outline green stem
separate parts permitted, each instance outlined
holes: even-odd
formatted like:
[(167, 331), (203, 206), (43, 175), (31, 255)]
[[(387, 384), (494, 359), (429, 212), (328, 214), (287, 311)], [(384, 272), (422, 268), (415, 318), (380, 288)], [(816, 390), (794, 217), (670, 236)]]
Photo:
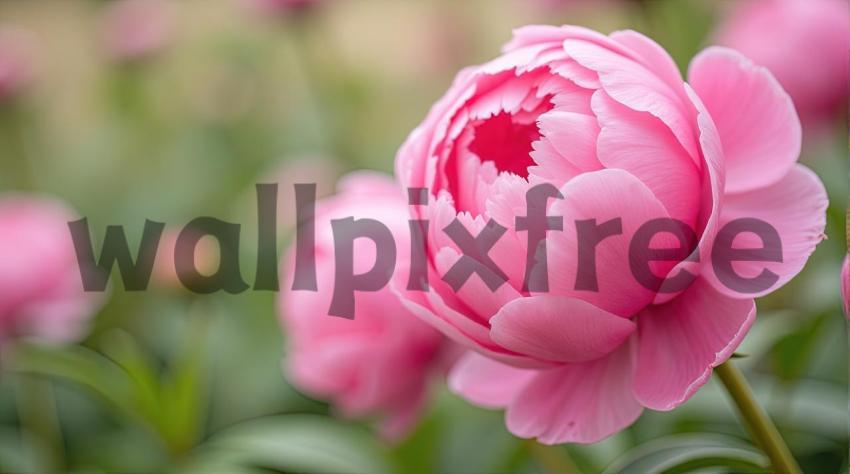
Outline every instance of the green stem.
[(563, 447), (544, 445), (532, 440), (527, 440), (526, 445), (531, 456), (544, 468), (545, 472), (552, 474), (580, 474), (580, 470), (569, 456), (567, 452)]
[(776, 427), (758, 403), (749, 385), (740, 370), (730, 360), (714, 369), (735, 404), (754, 441), (766, 454), (775, 472), (783, 474), (798, 474), (802, 472)]

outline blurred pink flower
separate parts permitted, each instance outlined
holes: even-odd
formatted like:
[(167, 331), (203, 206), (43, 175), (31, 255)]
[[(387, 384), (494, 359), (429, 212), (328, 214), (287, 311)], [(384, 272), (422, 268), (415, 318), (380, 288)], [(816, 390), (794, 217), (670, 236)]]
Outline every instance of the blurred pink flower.
[(15, 96), (31, 82), (33, 77), (32, 45), (33, 41), (29, 33), (23, 30), (11, 27), (1, 27), (0, 32), (0, 103)]
[(89, 319), (97, 309), (101, 299), (100, 294), (84, 292), (72, 239), (67, 223), (75, 219), (75, 214), (62, 203), (47, 198), (8, 194), (0, 196), (0, 340), (21, 336), (30, 336), (48, 342), (70, 342), (83, 336)]
[(173, 4), (165, 0), (115, 0), (107, 4), (102, 14), (102, 41), (106, 52), (112, 60), (123, 61), (135, 61), (149, 57), (163, 50), (170, 42), (174, 34)]
[(735, 6), (719, 27), (714, 37), (718, 43), (736, 49), (756, 63), (769, 69), (792, 98), (807, 129), (825, 119), (836, 118), (836, 115), (847, 108), (849, 72), (848, 55), (850, 48), (850, 7), (846, 0), (753, 0), (741, 2), (735, 2)]
[(328, 0), (240, 0), (241, 4), (246, 8), (260, 15), (278, 16), (298, 13), (306, 11), (313, 8), (318, 5)]
[(842, 266), (841, 277), (841, 292), (844, 308), (845, 316), (850, 320), (850, 255), (846, 256)]
[[(360, 172), (341, 179), (339, 195), (318, 202), (316, 210), (316, 266), (319, 291), (292, 291), (293, 261), (284, 265), (282, 273), (284, 277), (279, 309), (289, 347), (285, 371), (296, 386), (314, 396), (329, 399), (344, 416), (384, 415), (381, 432), (392, 440), (403, 436), (417, 419), (426, 397), (429, 378), (444, 368), (443, 337), (408, 311), (388, 287), (376, 292), (361, 292), (356, 295), (354, 320), (328, 316), (328, 310), (334, 285), (335, 259), (330, 220), (351, 217), (377, 219), (393, 232), (399, 255), (409, 248), (406, 202), (402, 192), (392, 180), (376, 173)], [(375, 261), (375, 245), (358, 238), (355, 242), (354, 267), (356, 274), (365, 270)], [(396, 275), (405, 273), (397, 270)]]
[[(404, 293), (409, 309), (473, 352), (454, 367), (449, 380), (452, 390), (485, 407), (507, 407), (506, 424), (513, 434), (547, 443), (596, 442), (630, 425), (644, 409), (671, 410), (686, 401), (709, 379), (713, 368), (730, 358), (756, 317), (753, 298), (776, 290), (799, 272), (822, 237), (828, 197), (817, 175), (797, 163), (802, 131), (791, 101), (770, 73), (729, 48), (708, 48), (692, 60), (686, 84), (672, 59), (657, 43), (634, 31), (619, 31), (607, 36), (581, 27), (529, 26), (516, 30), (502, 57), (464, 70), (398, 152), (395, 174), (404, 187), (427, 187), (432, 195), (427, 205), (413, 208), (415, 218), (429, 220), (430, 292)], [(735, 272), (749, 279), (765, 268), (779, 276), (770, 286), (747, 294), (727, 287), (712, 270), (711, 252), (718, 230), (741, 216), (769, 222), (783, 240), (780, 262), (735, 262)], [(692, 275), (680, 288), (652, 291), (631, 276), (630, 243), (639, 227), (653, 220), (672, 218), (684, 223), (695, 233), (690, 261), (654, 261), (650, 270), (656, 277)], [(515, 217), (527, 215), (526, 191), (540, 182), (552, 184), (564, 197), (547, 201), (547, 216), (563, 216), (563, 230), (547, 232), (548, 290), (524, 291), (528, 235), (516, 231)], [(461, 257), (460, 247), (442, 230), (457, 221), (474, 237), (496, 224), (507, 229), (487, 254), (507, 279), (492, 292), (477, 273), (455, 289), (442, 279)], [(606, 237), (595, 249), (596, 287), (578, 288), (578, 221), (605, 223), (620, 218), (621, 233)], [(662, 232), (652, 240), (653, 248), (677, 248), (682, 245), (672, 234)], [(746, 233), (735, 238), (736, 246), (761, 247), (759, 239)]]

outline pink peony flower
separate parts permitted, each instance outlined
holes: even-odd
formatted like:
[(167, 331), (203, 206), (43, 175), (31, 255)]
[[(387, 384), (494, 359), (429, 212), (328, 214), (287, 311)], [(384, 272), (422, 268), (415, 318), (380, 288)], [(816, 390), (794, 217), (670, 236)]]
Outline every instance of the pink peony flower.
[(102, 41), (105, 49), (110, 58), (114, 60), (131, 62), (147, 58), (163, 50), (171, 41), (174, 31), (172, 4), (164, 0), (115, 0), (105, 7), (102, 18)]
[(72, 239), (67, 223), (75, 219), (74, 213), (63, 204), (48, 198), (6, 194), (0, 197), (0, 341), (19, 336), (31, 336), (44, 341), (57, 343), (74, 341), (84, 334), (87, 321), (96, 310), (101, 299), (99, 294), (84, 292)]
[(845, 316), (850, 320), (850, 255), (846, 256), (842, 266), (841, 277), (841, 292), (844, 308)]
[[(281, 320), (288, 338), (289, 356), (286, 362), (286, 373), (296, 386), (315, 396), (329, 399), (343, 415), (351, 417), (376, 414), (384, 415), (381, 431), (392, 439), (404, 434), (416, 420), (425, 399), (429, 376), (440, 369), (442, 336), (406, 310), (388, 286), (381, 291), (358, 293), (355, 305), (356, 317), (352, 320), (327, 315), (334, 282), (334, 242), (329, 221), (348, 217), (377, 219), (393, 231), (400, 254), (410, 246), (407, 239), (408, 217), (404, 197), (395, 183), (379, 174), (358, 173), (342, 178), (339, 195), (318, 202), (316, 209), (316, 270), (319, 292), (290, 290), (293, 279), (293, 264), (284, 265), (284, 287), (279, 304)], [(358, 238), (355, 242), (354, 267), (356, 274), (367, 270), (375, 260), (375, 245)]]
[(33, 65), (31, 57), (32, 39), (28, 32), (4, 26), (0, 31), (0, 102), (3, 102), (15, 96), (32, 82), (33, 75)]
[(756, 63), (769, 69), (792, 98), (805, 125), (833, 117), (847, 107), (849, 73), (847, 56), (850, 49), (850, 8), (845, 0), (754, 0), (743, 2), (738, 2), (714, 35), (718, 43), (738, 50)]
[[(732, 50), (715, 47), (703, 51), (691, 63), (686, 84), (669, 55), (652, 40), (631, 30), (606, 35), (579, 27), (530, 26), (518, 29), (497, 60), (463, 70), (398, 152), (396, 174), (403, 186), (430, 189), (428, 205), (412, 207), (415, 218), (428, 219), (429, 291), (405, 294), (406, 306), (454, 340), (475, 351), (457, 363), (448, 380), (453, 391), (485, 407), (505, 407), (507, 428), (518, 437), (537, 438), (543, 443), (596, 442), (631, 424), (645, 408), (668, 411), (688, 400), (708, 379), (714, 367), (729, 359), (756, 317), (753, 298), (773, 291), (799, 272), (822, 237), (827, 199), (822, 183), (811, 171), (796, 163), (800, 149), (800, 125), (791, 101), (769, 72)], [(742, 216), (769, 222), (782, 239), (781, 262), (734, 262), (734, 272), (749, 279), (765, 268), (778, 276), (769, 286), (748, 294), (728, 288), (712, 270), (711, 251), (720, 228)], [(689, 286), (651, 291), (630, 273), (630, 244), (638, 227), (658, 218), (681, 220), (695, 235), (690, 261), (653, 262), (652, 273), (658, 277), (692, 276)], [(515, 218), (527, 215), (526, 191), (540, 182), (553, 184), (563, 197), (548, 199), (547, 216), (563, 216), (563, 230), (547, 231), (548, 291), (523, 291), (528, 234), (516, 231)], [(442, 278), (461, 258), (461, 248), (444, 231), (456, 218), (473, 237), (495, 224), (507, 229), (487, 253), (506, 281), (494, 291), (475, 273), (456, 291)], [(591, 252), (579, 250), (577, 222), (598, 226), (620, 218), (621, 232), (604, 238)], [(599, 274), (578, 286), (579, 252), (583, 259), (593, 252)], [(745, 233), (734, 239), (736, 248), (759, 248), (762, 242)], [(661, 233), (652, 241), (654, 249), (680, 247)]]

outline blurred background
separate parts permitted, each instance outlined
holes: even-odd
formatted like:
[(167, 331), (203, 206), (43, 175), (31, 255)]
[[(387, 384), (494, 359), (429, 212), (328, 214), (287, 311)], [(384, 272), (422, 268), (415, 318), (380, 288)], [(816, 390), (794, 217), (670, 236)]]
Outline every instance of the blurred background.
[[(60, 197), (89, 221), (97, 254), (107, 225), (124, 225), (131, 249), (138, 249), (145, 218), (165, 222), (172, 235), (194, 217), (207, 215), (242, 224), (242, 274), (252, 283), (256, 250), (255, 182), (279, 182), (281, 247), (287, 242), (294, 223), (292, 182), (315, 181), (321, 194), (332, 193), (336, 177), (358, 167), (391, 172), (396, 150), (463, 66), (494, 58), (514, 27), (534, 23), (583, 25), (605, 32), (631, 27), (647, 34), (667, 49), (685, 73), (690, 57), (717, 38), (719, 25), (740, 2), (701, 1), (413, 0), (0, 0), (0, 189)], [(476, 409), (437, 385), (425, 417), (405, 440), (389, 443), (377, 436), (368, 421), (339, 420), (327, 405), (297, 392), (281, 375), (285, 336), (279, 326), (274, 293), (249, 291), (239, 294), (194, 295), (181, 287), (170, 265), (171, 255), (161, 248), (148, 292), (126, 292), (116, 274), (102, 306), (81, 343), (52, 348), (22, 340), (4, 344), (0, 380), (0, 472), (397, 472), (410, 473), (547, 472), (532, 446), (506, 432), (502, 413)], [(777, 293), (758, 301), (759, 318), (739, 352), (739, 361), (806, 472), (846, 472), (848, 451), (847, 334), (840, 307), (838, 276), (844, 250), (844, 209), (849, 197), (846, 104), (805, 122), (803, 161), (824, 180), (830, 195), (828, 234), (801, 275)], [(682, 408), (664, 413), (647, 411), (634, 426), (595, 446), (562, 446), (582, 472), (600, 472), (615, 459), (660, 437), (712, 433), (747, 439), (718, 384), (713, 380)]]

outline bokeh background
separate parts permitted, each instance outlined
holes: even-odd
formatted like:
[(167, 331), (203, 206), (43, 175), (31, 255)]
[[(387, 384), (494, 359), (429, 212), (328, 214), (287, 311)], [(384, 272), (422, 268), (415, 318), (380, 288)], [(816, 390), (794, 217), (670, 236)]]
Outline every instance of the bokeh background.
[[(165, 222), (176, 232), (194, 217), (207, 215), (242, 224), (242, 274), (251, 283), (256, 255), (255, 182), (279, 182), (281, 247), (287, 243), (293, 226), (292, 182), (316, 181), (323, 194), (332, 192), (335, 179), (349, 169), (368, 168), (391, 172), (395, 151), (463, 66), (494, 58), (514, 27), (534, 23), (583, 25), (606, 32), (629, 27), (646, 33), (667, 49), (685, 72), (690, 57), (711, 42), (712, 31), (734, 3), (690, 0), (627, 1), (467, 0), (338, 0), (282, 6), (271, 0), (165, 0), (122, 12), (117, 1), (73, 0), (0, 0), (0, 36), (14, 53), (0, 70), (0, 189), (59, 196), (87, 218), (98, 243), (108, 224), (125, 225), (131, 250), (138, 248), (145, 218)], [(279, 327), (274, 292), (193, 295), (176, 282), (167, 249), (161, 249), (149, 291), (125, 292), (117, 275), (85, 339), (77, 345), (49, 348), (23, 341), (4, 347), (0, 380), (0, 472), (387, 472), (420, 473), (546, 472), (546, 463), (529, 443), (509, 435), (501, 413), (473, 408), (438, 384), (424, 419), (404, 441), (388, 443), (375, 434), (368, 420), (340, 420), (326, 404), (301, 394), (284, 379), (281, 369), (286, 336)], [(806, 131), (802, 161), (817, 172), (829, 190), (828, 240), (821, 244), (801, 275), (777, 293), (758, 301), (759, 317), (735, 360), (745, 371), (806, 472), (846, 472), (848, 460), (847, 331), (840, 307), (838, 276), (844, 249), (844, 208), (848, 200), (847, 120), (844, 112)], [(647, 411), (634, 426), (595, 446), (559, 446), (582, 472), (599, 472), (616, 459), (658, 438), (673, 436), (671, 443), (711, 434), (747, 439), (717, 382), (712, 381), (682, 408), (665, 413)]]

